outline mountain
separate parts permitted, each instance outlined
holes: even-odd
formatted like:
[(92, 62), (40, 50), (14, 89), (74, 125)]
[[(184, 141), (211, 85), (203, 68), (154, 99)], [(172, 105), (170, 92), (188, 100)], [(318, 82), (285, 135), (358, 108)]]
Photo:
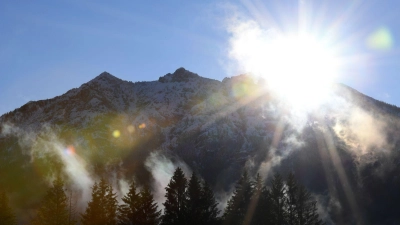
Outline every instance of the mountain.
[(183, 68), (179, 68), (173, 74), (169, 73), (152, 82), (127, 82), (105, 72), (90, 81), (55, 98), (29, 102), (21, 107), (0, 117), (0, 185), (7, 189), (20, 213), (24, 213), (35, 207), (43, 193), (43, 188), (50, 178), (61, 172), (72, 182), (71, 189), (81, 190), (82, 197), (95, 176), (107, 176), (116, 180), (115, 185), (122, 187), (120, 180), (133, 177), (141, 183), (152, 183), (154, 190), (171, 165), (186, 165), (190, 169), (197, 172), (219, 192), (227, 194), (245, 166), (252, 174), (262, 173), (268, 184), (270, 175), (277, 171), (284, 175), (293, 170), (302, 183), (308, 187), (319, 201), (319, 207), (327, 223), (354, 224), (394, 224), (400, 221), (398, 214), (400, 207), (400, 184), (399, 123), (400, 109), (364, 95), (342, 84), (333, 84), (329, 99), (317, 108), (299, 112), (268, 88), (268, 82), (248, 75), (241, 75), (218, 81), (202, 77)]

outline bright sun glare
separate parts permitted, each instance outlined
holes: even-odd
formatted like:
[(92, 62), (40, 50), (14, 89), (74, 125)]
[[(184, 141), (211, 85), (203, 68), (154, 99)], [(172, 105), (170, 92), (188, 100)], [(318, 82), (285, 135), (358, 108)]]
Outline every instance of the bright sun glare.
[(291, 37), (281, 37), (271, 42), (264, 56), (266, 60), (264, 69), (259, 72), (265, 72), (265, 76), (273, 89), (293, 105), (307, 107), (319, 105), (324, 101), (329, 89), (329, 85), (334, 81), (338, 73), (338, 62), (332, 50), (322, 43), (311, 37), (305, 36), (293, 36)]
[(330, 45), (328, 41), (324, 41), (309, 34), (286, 35), (280, 34), (271, 34), (271, 32), (263, 30), (258, 26), (250, 23), (240, 26), (234, 33), (234, 37), (231, 44), (233, 48), (230, 55), (237, 60), (246, 71), (250, 71), (256, 75), (265, 78), (270, 88), (291, 105), (297, 108), (308, 109), (314, 108), (324, 102), (330, 89), (330, 85), (335, 81), (339, 73), (339, 61), (334, 48)]

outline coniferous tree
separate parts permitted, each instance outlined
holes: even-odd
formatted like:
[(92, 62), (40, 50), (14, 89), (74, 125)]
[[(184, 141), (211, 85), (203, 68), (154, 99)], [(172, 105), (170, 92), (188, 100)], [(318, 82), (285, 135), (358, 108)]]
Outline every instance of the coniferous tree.
[(163, 203), (164, 207), (164, 214), (162, 218), (162, 225), (186, 225), (186, 211), (187, 213), (186, 205), (187, 201), (185, 192), (187, 187), (187, 181), (181, 168), (178, 167), (175, 171), (174, 174), (166, 188), (166, 201)]
[(100, 184), (95, 183), (92, 188), (92, 198), (88, 205), (88, 206), (85, 212), (82, 216), (81, 221), (83, 225), (117, 225), (116, 211), (117, 213), (117, 204), (116, 195), (113, 191), (112, 186), (108, 184), (108, 183), (103, 177), (99, 183)]
[(37, 225), (68, 225), (70, 221), (69, 218), (68, 203), (68, 199), (64, 191), (64, 185), (63, 181), (59, 178), (58, 178), (53, 182), (53, 186), (47, 191), (41, 206), (38, 211), (36, 217), (33, 219), (32, 224)]
[[(272, 180), (270, 189), (262, 185), (261, 177), (258, 174), (254, 183), (249, 182), (248, 175), (245, 173), (238, 182), (232, 197), (228, 202), (223, 218), (226, 225), (236, 224), (245, 225), (249, 224), (254, 225), (280, 224), (306, 225), (322, 225), (323, 223), (319, 218), (316, 205), (318, 203), (312, 199), (311, 195), (303, 186), (299, 185), (295, 179), (294, 174), (289, 174), (286, 184), (280, 175), (276, 174)], [(238, 193), (252, 193), (250, 204), (242, 204), (250, 201), (244, 199), (249, 199), (246, 194), (240, 195)], [(249, 192), (244, 190), (252, 190)]]
[(296, 225), (298, 224), (297, 213), (297, 204), (298, 190), (298, 186), (293, 173), (289, 173), (286, 184), (286, 197), (287, 221), (288, 225)]
[(117, 195), (113, 190), (112, 186), (109, 184), (107, 188), (106, 200), (105, 209), (106, 214), (107, 218), (106, 223), (108, 225), (116, 225), (118, 221), (117, 220), (117, 210), (118, 208)]
[(187, 224), (197, 225), (201, 224), (201, 220), (200, 219), (202, 215), (201, 206), (202, 205), (201, 198), (201, 193), (202, 191), (201, 184), (198, 178), (195, 173), (193, 173), (189, 181), (186, 193), (187, 202), (186, 205), (187, 210), (186, 212)]
[(8, 199), (6, 194), (5, 191), (1, 190), (0, 191), (0, 225), (12, 225), (16, 224), (15, 220), (15, 216), (13, 211), (9, 205)]
[(88, 204), (88, 206), (86, 209), (85, 213), (81, 215), (81, 220), (82, 224), (86, 225), (95, 224), (102, 224), (102, 220), (103, 222), (105, 220), (103, 211), (102, 206), (104, 200), (104, 196), (101, 196), (99, 185), (96, 181), (92, 187), (92, 193), (91, 200)]
[(271, 194), (269, 190), (269, 189), (264, 186), (263, 186), (260, 194), (257, 206), (255, 210), (253, 218), (251, 222), (252, 225), (266, 225), (273, 224), (272, 221), (273, 221), (272, 214), (272, 207)]
[(296, 204), (297, 212), (297, 224), (300, 225), (322, 225), (323, 223), (319, 218), (318, 212), (317, 211), (316, 204), (317, 202), (312, 200), (311, 194), (306, 190), (304, 186), (300, 185), (298, 188), (297, 195), (297, 206)]
[(253, 193), (253, 188), (251, 183), (247, 172), (245, 171), (239, 180), (236, 185), (235, 190), (232, 196), (228, 202), (223, 216), (224, 224), (241, 225), (243, 224)]
[(134, 224), (141, 225), (158, 225), (160, 221), (161, 217), (161, 210), (158, 210), (157, 204), (154, 200), (153, 196), (149, 188), (149, 187), (146, 186), (141, 190), (140, 195), (139, 203), (137, 209), (137, 222)]
[(249, 211), (247, 214), (247, 224), (256, 225), (260, 224), (264, 224), (266, 211), (268, 207), (268, 202), (267, 201), (269, 197), (269, 192), (265, 189), (263, 185), (261, 175), (257, 174), (254, 184), (254, 191), (249, 209)]
[(273, 179), (271, 183), (271, 205), (272, 217), (271, 217), (273, 224), (280, 225), (282, 225), (286, 223), (287, 214), (286, 213), (286, 197), (285, 199), (286, 192), (284, 183), (282, 177), (278, 174), (276, 174)]
[(139, 202), (139, 194), (137, 193), (136, 186), (134, 182), (132, 182), (130, 186), (129, 191), (121, 200), (125, 203), (118, 207), (118, 214), (119, 224), (123, 225), (132, 224), (136, 224), (137, 222), (137, 214)]
[(76, 215), (76, 200), (74, 203), (73, 198), (73, 191), (70, 190), (68, 193), (69, 194), (68, 199), (68, 225), (70, 225), (77, 224)]
[(252, 222), (254, 218), (253, 218), (256, 208), (258, 204), (259, 198), (260, 193), (261, 195), (262, 185), (262, 180), (260, 175), (258, 173), (255, 180), (256, 181), (252, 183), (253, 187), (253, 192), (246, 214), (243, 225), (248, 225)]
[(201, 211), (200, 224), (203, 225), (214, 225), (219, 224), (219, 220), (218, 215), (220, 212), (217, 207), (218, 204), (216, 200), (213, 192), (207, 182), (206, 181), (203, 185), (201, 192), (201, 202), (199, 208), (200, 206)]

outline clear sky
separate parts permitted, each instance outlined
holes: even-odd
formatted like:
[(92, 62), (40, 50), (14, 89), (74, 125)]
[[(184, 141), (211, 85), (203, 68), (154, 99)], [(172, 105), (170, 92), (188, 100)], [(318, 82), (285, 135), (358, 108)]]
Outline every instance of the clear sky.
[(182, 66), (205, 77), (221, 80), (225, 77), (237, 75), (245, 71), (235, 65), (236, 61), (231, 57), (232, 25), (236, 20), (255, 21), (263, 30), (276, 29), (289, 33), (298, 28), (301, 9), (308, 22), (309, 31), (318, 37), (329, 37), (336, 45), (345, 64), (337, 81), (348, 85), (374, 98), (400, 106), (400, 88), (397, 87), (400, 82), (400, 47), (400, 2), (396, 0), (314, 0), (218, 1), (205, 0), (197, 1), (177, 1), (173, 0), (135, 1), (68, 0), (52, 1), (48, 0), (24, 1), (1, 0), (0, 5), (0, 114), (13, 110), (31, 100), (47, 99), (57, 96), (90, 80), (105, 70), (122, 79), (130, 81), (152, 81)]

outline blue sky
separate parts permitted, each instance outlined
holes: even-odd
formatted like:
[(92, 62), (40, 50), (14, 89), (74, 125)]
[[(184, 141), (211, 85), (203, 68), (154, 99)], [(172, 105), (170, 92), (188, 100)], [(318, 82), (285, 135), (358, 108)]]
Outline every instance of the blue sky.
[[(122, 79), (132, 81), (151, 81), (180, 67), (184, 67), (202, 76), (219, 80), (245, 72), (233, 66), (236, 62), (229, 57), (230, 44), (229, 19), (234, 15), (243, 20), (254, 20), (267, 30), (272, 28), (287, 32), (297, 29), (299, 5), (306, 4), (306, 13), (310, 26), (310, 31), (318, 35), (328, 35), (341, 46), (341, 56), (347, 60), (338, 82), (344, 83), (372, 97), (400, 106), (400, 90), (397, 86), (400, 82), (400, 49), (398, 45), (400, 26), (400, 2), (395, 0), (376, 1), (348, 0), (322, 1), (299, 0), (249, 1), (146, 1), (87, 1), (81, 0), (61, 1), (16, 1), (2, 0), (0, 4), (0, 114), (13, 110), (31, 100), (47, 99), (57, 96), (90, 80), (102, 72), (107, 71)], [(384, 30), (391, 40), (391, 44), (384, 49), (374, 48), (366, 44), (368, 39), (380, 30)]]

